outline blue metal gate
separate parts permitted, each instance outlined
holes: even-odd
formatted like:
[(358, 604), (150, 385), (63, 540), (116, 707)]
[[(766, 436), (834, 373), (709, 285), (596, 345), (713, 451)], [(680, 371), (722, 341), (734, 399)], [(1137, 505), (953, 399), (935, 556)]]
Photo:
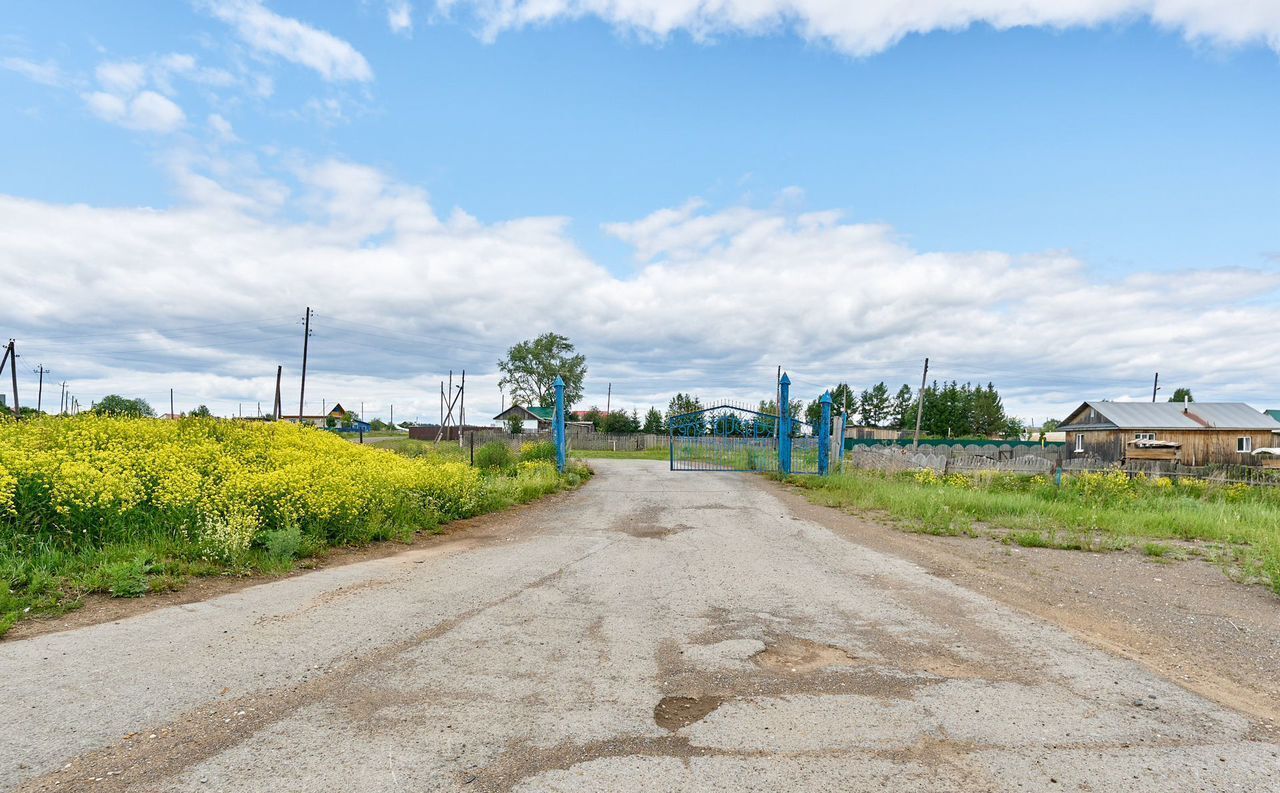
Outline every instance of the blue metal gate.
[[(828, 441), (818, 427), (787, 415), (785, 406), (781, 416), (727, 404), (722, 404), (670, 417), (668, 421), (670, 448), (669, 457), (671, 471), (726, 471), (777, 472), (785, 474), (826, 474), (828, 467)], [(789, 379), (785, 374), (781, 381), (782, 406), (789, 405)], [(823, 395), (824, 422), (829, 424), (830, 395)]]

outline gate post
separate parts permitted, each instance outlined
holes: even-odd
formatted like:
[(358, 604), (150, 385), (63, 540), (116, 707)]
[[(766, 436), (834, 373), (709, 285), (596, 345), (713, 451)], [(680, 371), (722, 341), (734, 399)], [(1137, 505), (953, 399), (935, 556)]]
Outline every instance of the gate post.
[(557, 375), (554, 385), (555, 394), (554, 435), (557, 457), (557, 467), (562, 474), (566, 466), (566, 446), (564, 396), (565, 384), (561, 376)]
[(788, 374), (784, 373), (779, 383), (779, 402), (778, 406), (779, 416), (778, 446), (779, 464), (779, 471), (784, 475), (791, 475), (791, 421), (789, 413), (789, 387), (791, 382)]
[(821, 419), (819, 431), (818, 466), (818, 474), (824, 476), (829, 473), (830, 461), (830, 445), (832, 400), (829, 392), (825, 392), (820, 399), (821, 407)]

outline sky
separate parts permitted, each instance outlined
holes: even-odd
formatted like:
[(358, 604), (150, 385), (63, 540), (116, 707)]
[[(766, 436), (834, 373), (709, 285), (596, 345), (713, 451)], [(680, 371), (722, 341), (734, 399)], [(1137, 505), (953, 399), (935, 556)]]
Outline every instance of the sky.
[(917, 383), (925, 356), (933, 379), (997, 383), (1011, 413), (1038, 423), (1088, 399), (1149, 399), (1155, 371), (1168, 394), (1185, 385), (1199, 398), (1280, 407), (1280, 336), (1274, 319), (1280, 298), (1280, 0), (936, 0), (835, 3), (819, 0), (354, 0), (321, 4), (275, 0), (201, 0), (169, 3), (26, 3), (0, 26), (0, 253), (0, 334), (18, 340), (21, 401), (34, 404), (40, 365), (48, 369), (42, 406), (58, 406), (62, 381), (83, 405), (114, 392), (187, 411), (202, 402), (221, 415), (270, 409), (277, 365), (283, 365), (286, 410), (297, 411), (304, 309), (313, 308), (306, 412), (337, 402), (384, 418), (436, 420), (441, 378), (467, 370), (467, 419), (485, 423), (501, 405), (496, 363), (510, 345), (550, 330), (567, 335), (588, 359), (585, 403), (646, 410), (681, 390), (710, 401), (770, 399), (778, 365), (806, 401), (834, 384)]

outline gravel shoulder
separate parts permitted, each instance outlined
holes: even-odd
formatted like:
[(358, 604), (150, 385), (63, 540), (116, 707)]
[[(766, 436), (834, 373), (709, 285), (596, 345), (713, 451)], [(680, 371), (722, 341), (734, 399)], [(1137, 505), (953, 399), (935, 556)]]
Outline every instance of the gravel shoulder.
[(1280, 725), (1280, 598), (1263, 586), (1233, 582), (1219, 568), (1204, 560), (1156, 561), (1135, 551), (1100, 553), (1007, 545), (988, 538), (934, 536), (896, 528), (891, 519), (861, 511), (849, 512), (810, 503), (800, 490), (763, 479), (762, 483), (799, 515), (828, 527), (850, 541), (915, 562), (929, 572), (1059, 626), (1105, 650), (1138, 661), (1169, 680), (1221, 704)]

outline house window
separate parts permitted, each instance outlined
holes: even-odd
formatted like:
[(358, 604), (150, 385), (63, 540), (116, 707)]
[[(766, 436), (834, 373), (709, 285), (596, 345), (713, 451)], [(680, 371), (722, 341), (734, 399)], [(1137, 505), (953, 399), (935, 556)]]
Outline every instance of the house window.
[(1135, 434), (1135, 440), (1155, 440), (1155, 433), (1151, 432), (1140, 432)]
[(1237, 438), (1237, 451), (1241, 453), (1252, 453), (1252, 436), (1246, 436)]
[(1083, 452), (1085, 449), (1084, 445), (1085, 435), (1084, 433), (1076, 433), (1076, 441), (1075, 452)]

